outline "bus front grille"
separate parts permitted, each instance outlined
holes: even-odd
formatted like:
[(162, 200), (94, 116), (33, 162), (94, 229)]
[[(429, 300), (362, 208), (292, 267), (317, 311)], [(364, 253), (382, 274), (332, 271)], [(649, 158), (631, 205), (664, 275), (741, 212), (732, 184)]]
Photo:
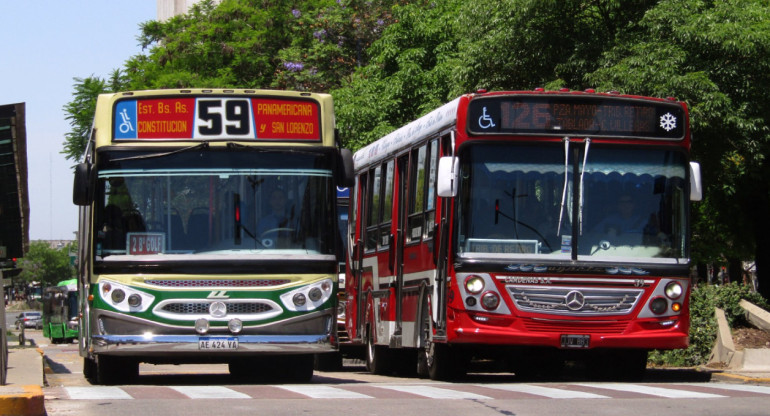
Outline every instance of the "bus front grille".
[(521, 310), (546, 314), (573, 316), (588, 316), (625, 315), (630, 313), (634, 308), (644, 292), (643, 289), (619, 288), (573, 287), (552, 287), (508, 285), (507, 289), (516, 307)]
[[(274, 315), (281, 312), (280, 308), (268, 301), (260, 300), (236, 301), (192, 300), (177, 300), (165, 301), (154, 309), (155, 314), (169, 319), (186, 320), (202, 318), (213, 319), (221, 319), (238, 318), (244, 320), (264, 319), (270, 315)], [(216, 316), (212, 315), (212, 309), (211, 305), (216, 302), (223, 304), (226, 306), (225, 312), (218, 308)]]

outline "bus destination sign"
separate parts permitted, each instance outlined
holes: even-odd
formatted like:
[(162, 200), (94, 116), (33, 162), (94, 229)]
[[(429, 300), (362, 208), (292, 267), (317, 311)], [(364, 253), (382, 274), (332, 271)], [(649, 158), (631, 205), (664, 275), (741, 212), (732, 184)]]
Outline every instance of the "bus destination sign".
[(207, 97), (139, 98), (119, 101), (115, 106), (114, 113), (113, 131), (115, 140), (187, 140), (191, 139), (210, 140), (302, 140), (317, 141), (321, 138), (319, 105), (316, 101), (261, 97), (237, 97), (205, 96)]
[(674, 103), (654, 102), (606, 97), (564, 96), (527, 96), (516, 96), (480, 98), (470, 101), (468, 112), (468, 130), (474, 134), (513, 134), (602, 136), (678, 140), (684, 138), (684, 109), (679, 105)]

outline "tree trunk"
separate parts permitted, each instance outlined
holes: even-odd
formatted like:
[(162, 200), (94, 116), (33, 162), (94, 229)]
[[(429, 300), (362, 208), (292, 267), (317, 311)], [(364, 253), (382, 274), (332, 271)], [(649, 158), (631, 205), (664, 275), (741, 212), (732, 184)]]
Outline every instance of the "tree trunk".
[(752, 192), (752, 196), (748, 198), (750, 202), (749, 212), (753, 212), (752, 216), (755, 222), (755, 239), (756, 249), (755, 256), (756, 270), (758, 285), (758, 292), (766, 299), (770, 299), (770, 215), (768, 215), (768, 210), (770, 206), (768, 196), (767, 184), (762, 183)]
[(734, 258), (728, 258), (728, 269), (729, 279), (731, 283), (737, 283), (741, 284), (743, 281), (743, 271), (742, 264), (741, 260)]

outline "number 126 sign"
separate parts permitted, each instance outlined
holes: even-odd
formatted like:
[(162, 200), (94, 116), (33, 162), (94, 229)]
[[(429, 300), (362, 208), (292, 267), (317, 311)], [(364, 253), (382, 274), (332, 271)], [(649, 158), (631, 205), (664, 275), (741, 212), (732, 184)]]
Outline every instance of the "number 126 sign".
[(320, 140), (319, 104), (311, 100), (295, 100), (247, 97), (207, 97), (135, 99), (123, 100), (116, 104), (114, 113), (113, 132), (115, 140), (187, 139), (278, 140)]

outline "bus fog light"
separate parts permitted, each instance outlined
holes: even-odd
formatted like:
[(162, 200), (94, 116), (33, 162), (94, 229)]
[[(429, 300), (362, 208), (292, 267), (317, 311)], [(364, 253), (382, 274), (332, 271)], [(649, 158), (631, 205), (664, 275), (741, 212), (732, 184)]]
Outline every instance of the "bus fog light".
[(200, 318), (195, 321), (195, 328), (196, 332), (202, 335), (207, 333), (209, 330), (209, 321), (204, 318)]
[(142, 300), (141, 296), (137, 294), (131, 294), (128, 298), (128, 303), (130, 307), (134, 307), (135, 308), (141, 306)]
[(668, 306), (668, 303), (665, 298), (661, 297), (657, 297), (651, 301), (649, 307), (651, 311), (655, 314), (660, 315), (665, 313)]
[(482, 295), (481, 300), (481, 304), (484, 309), (490, 310), (494, 310), (498, 307), (500, 302), (500, 298), (498, 294), (494, 292), (487, 292)]
[(293, 296), (292, 300), (296, 306), (304, 306), (306, 303), (306, 296), (302, 293), (298, 293)]
[(668, 298), (673, 299), (677, 299), (683, 294), (683, 289), (681, 285), (677, 282), (671, 282), (666, 285), (665, 289), (665, 293)]
[(322, 298), (323, 294), (320, 288), (316, 287), (314, 287), (309, 291), (308, 295), (309, 299), (313, 302), (317, 302), (318, 301)]
[(243, 328), (243, 324), (241, 320), (239, 319), (233, 319), (228, 322), (228, 328), (232, 334), (237, 334), (241, 332)]
[(112, 292), (111, 297), (112, 301), (117, 304), (123, 302), (125, 298), (125, 292), (121, 289), (116, 289)]
[(465, 279), (465, 287), (468, 292), (472, 294), (477, 294), (481, 292), (484, 288), (484, 279), (476, 275), (472, 275)]
[(477, 302), (477, 300), (475, 297), (471, 296), (470, 296), (466, 298), (466, 305), (470, 306), (468, 307), (472, 307), (476, 306)]

